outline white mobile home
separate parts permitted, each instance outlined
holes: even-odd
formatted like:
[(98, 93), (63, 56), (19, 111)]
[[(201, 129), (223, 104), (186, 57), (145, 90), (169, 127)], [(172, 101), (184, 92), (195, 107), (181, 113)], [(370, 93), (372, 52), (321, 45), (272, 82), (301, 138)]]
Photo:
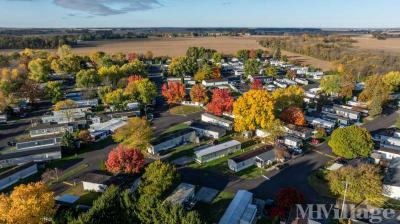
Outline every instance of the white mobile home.
[(209, 80), (204, 80), (202, 81), (202, 85), (206, 87), (212, 87), (217, 86), (228, 85), (229, 83), (227, 79), (213, 79)]
[(232, 158), (228, 160), (228, 166), (232, 171), (237, 172), (241, 171), (252, 166), (256, 165), (258, 156), (259, 157), (260, 155), (263, 159), (267, 154), (270, 158), (267, 160), (272, 161), (273, 161), (275, 157), (274, 153), (272, 149), (272, 146), (266, 146), (246, 153)]
[(195, 151), (195, 159), (198, 163), (202, 163), (207, 162), (223, 157), (240, 150), (241, 149), (241, 145), (240, 141), (232, 140), (221, 144), (212, 146)]
[(174, 205), (178, 205), (182, 206), (185, 204), (183, 203), (189, 202), (194, 199), (195, 195), (195, 186), (191, 184), (186, 183), (182, 183), (178, 185), (178, 187), (164, 200)]
[(40, 162), (58, 159), (61, 159), (62, 155), (61, 154), (61, 148), (62, 147), (59, 146), (55, 147), (50, 147), (38, 149), (34, 149), (17, 151), (10, 153), (0, 154), (0, 168), (8, 167), (22, 164), (32, 162)]
[(227, 130), (232, 130), (233, 126), (233, 121), (228, 120), (221, 117), (216, 116), (208, 113), (205, 113), (201, 115), (201, 120), (204, 122), (208, 123), (225, 128)]
[(212, 125), (204, 122), (193, 122), (190, 126), (190, 128), (194, 129), (200, 138), (201, 137), (208, 137), (216, 139), (220, 138), (226, 135), (226, 131), (224, 128), (217, 126)]
[(312, 137), (312, 132), (313, 130), (309, 128), (295, 125), (290, 124), (286, 124), (284, 127), (285, 130), (288, 134), (296, 136), (304, 140), (306, 140)]
[(165, 151), (184, 144), (195, 142), (196, 138), (197, 138), (196, 133), (194, 130), (190, 129), (184, 129), (182, 130), (181, 130), (166, 134), (160, 136), (156, 139), (154, 140), (149, 144), (151, 144), (147, 149), (149, 153), (154, 154), (158, 153), (161, 151)]
[(302, 146), (303, 144), (303, 140), (299, 138), (297, 138), (293, 136), (285, 136), (283, 139), (283, 143), (287, 146), (289, 147), (298, 148)]
[(30, 132), (30, 137), (33, 138), (44, 136), (55, 135), (62, 134), (66, 132), (74, 133), (74, 127), (73, 125), (65, 124), (53, 124), (55, 125), (49, 124), (41, 124), (30, 128), (29, 134)]
[(221, 219), (220, 218), (219, 224), (254, 224), (256, 221), (257, 206), (253, 202), (253, 195), (251, 192), (244, 190), (239, 190), (236, 194), (234, 198), (229, 205)]
[(37, 164), (32, 162), (30, 162), (10, 169), (0, 173), (0, 191), (16, 183), (22, 179), (26, 178), (38, 172)]

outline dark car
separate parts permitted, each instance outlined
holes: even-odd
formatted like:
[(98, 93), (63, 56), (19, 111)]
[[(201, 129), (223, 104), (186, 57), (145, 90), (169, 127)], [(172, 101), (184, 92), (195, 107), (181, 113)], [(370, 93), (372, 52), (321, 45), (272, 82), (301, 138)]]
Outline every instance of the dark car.
[(284, 169), (290, 165), (286, 163), (282, 163), (284, 164), (280, 164), (276, 166), (278, 170), (280, 170)]

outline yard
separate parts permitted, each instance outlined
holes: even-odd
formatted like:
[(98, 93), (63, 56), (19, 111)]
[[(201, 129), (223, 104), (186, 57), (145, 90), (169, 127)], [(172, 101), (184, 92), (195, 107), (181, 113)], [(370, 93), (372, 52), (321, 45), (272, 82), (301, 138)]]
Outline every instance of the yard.
[(102, 194), (100, 193), (94, 192), (84, 191), (82, 182), (78, 184), (75, 185), (77, 186), (73, 186), (66, 191), (61, 194), (62, 195), (68, 194), (70, 195), (79, 196), (80, 198), (75, 204), (79, 205), (83, 205), (92, 206), (94, 200), (95, 200)]
[(170, 109), (170, 113), (176, 115), (181, 115), (185, 116), (191, 114), (203, 111), (203, 109), (202, 107), (194, 106), (190, 106), (182, 105), (180, 106), (176, 106)]
[(232, 200), (234, 196), (234, 194), (230, 192), (221, 191), (218, 195), (213, 201), (211, 204), (203, 203), (199, 202), (196, 206), (195, 210), (197, 210), (200, 214), (202, 218), (203, 216), (205, 220), (202, 220), (206, 223), (218, 223), (219, 220), (222, 216)]
[(185, 123), (181, 123), (170, 127), (162, 133), (164, 134), (171, 133), (176, 131), (185, 129), (189, 127), (189, 125)]

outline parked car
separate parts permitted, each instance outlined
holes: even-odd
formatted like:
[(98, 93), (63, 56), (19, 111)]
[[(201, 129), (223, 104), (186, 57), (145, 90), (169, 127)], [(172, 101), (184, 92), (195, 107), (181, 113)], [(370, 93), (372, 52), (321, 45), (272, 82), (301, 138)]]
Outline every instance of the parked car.
[(289, 166), (289, 164), (285, 163), (283, 163), (278, 165), (275, 167), (279, 170), (282, 170)]
[(300, 148), (293, 147), (295, 148), (291, 148), (291, 150), (294, 154), (298, 155), (296, 154), (299, 154), (303, 153), (303, 150)]

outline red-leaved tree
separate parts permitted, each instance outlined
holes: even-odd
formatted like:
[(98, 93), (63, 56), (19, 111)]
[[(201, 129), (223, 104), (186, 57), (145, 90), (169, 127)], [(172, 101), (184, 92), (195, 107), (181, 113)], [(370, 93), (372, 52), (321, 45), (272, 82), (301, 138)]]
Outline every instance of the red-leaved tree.
[(233, 105), (234, 99), (231, 95), (229, 90), (225, 89), (215, 89), (211, 92), (213, 93), (211, 102), (207, 105), (207, 112), (217, 115), (221, 115), (225, 112), (231, 112), (233, 108)]
[(283, 208), (279, 207), (276, 207), (272, 208), (269, 214), (269, 218), (273, 219), (278, 217), (279, 218), (284, 218), (286, 214), (285, 210)]
[(132, 75), (128, 77), (128, 84), (133, 83), (137, 81), (139, 81), (143, 79), (140, 75)]
[(300, 108), (296, 107), (289, 107), (282, 112), (280, 117), (282, 121), (292, 124), (302, 126), (306, 124), (305, 116), (303, 112)]
[(106, 162), (106, 167), (108, 171), (115, 174), (118, 173), (125, 173), (134, 174), (140, 172), (140, 169), (143, 167), (144, 163), (144, 157), (140, 150), (127, 148), (121, 145), (119, 145), (109, 153), (108, 158)]
[(262, 80), (258, 79), (256, 79), (252, 82), (251, 89), (254, 90), (261, 90), (263, 89), (263, 85)]
[(279, 190), (276, 196), (277, 206), (286, 210), (287, 211), (288, 211), (294, 206), (297, 204), (303, 204), (305, 201), (304, 194), (296, 189), (292, 187), (286, 187), (288, 188), (283, 188)]
[(168, 104), (175, 104), (179, 102), (183, 101), (186, 95), (186, 91), (185, 87), (182, 83), (178, 82), (168, 82), (168, 84), (164, 84), (162, 87), (162, 94), (166, 99)]
[(138, 57), (138, 55), (134, 52), (130, 53), (128, 55), (128, 61), (131, 62), (135, 61)]
[(193, 86), (190, 92), (190, 96), (192, 101), (194, 102), (203, 103), (207, 103), (209, 99), (208, 98), (207, 91), (201, 84), (197, 84)]

